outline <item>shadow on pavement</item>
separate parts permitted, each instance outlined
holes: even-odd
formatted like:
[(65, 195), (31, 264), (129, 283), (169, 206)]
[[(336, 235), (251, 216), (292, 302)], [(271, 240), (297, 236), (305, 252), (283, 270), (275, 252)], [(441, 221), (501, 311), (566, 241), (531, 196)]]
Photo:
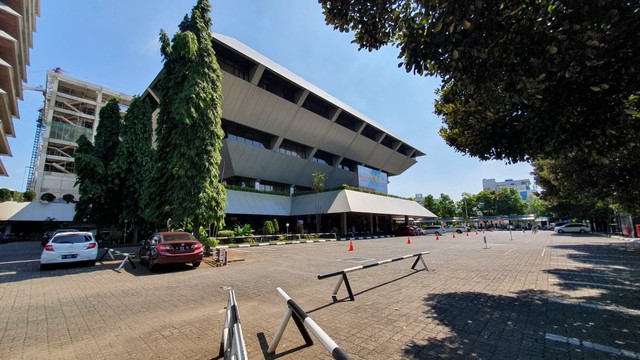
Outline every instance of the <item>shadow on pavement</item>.
[(590, 265), (582, 269), (553, 269), (544, 271), (555, 276), (563, 293), (535, 290), (526, 290), (515, 293), (511, 296), (472, 292), (459, 292), (431, 295), (424, 299), (425, 308), (424, 315), (442, 324), (442, 329), (435, 337), (425, 338), (423, 342), (409, 344), (405, 349), (405, 356), (416, 359), (428, 359), (436, 357), (457, 358), (502, 358), (506, 359), (527, 358), (606, 358), (623, 357), (640, 358), (640, 247), (620, 244), (577, 245), (559, 245), (552, 248), (568, 250), (567, 258), (576, 262)]

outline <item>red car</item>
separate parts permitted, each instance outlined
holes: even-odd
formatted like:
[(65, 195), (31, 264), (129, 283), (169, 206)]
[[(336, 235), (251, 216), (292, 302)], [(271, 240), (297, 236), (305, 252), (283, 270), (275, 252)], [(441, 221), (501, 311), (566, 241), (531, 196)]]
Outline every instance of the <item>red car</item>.
[(393, 235), (396, 236), (414, 236), (416, 235), (416, 231), (414, 228), (406, 226), (402, 226), (393, 231)]
[(203, 258), (203, 245), (191, 234), (187, 232), (160, 232), (155, 234), (148, 240), (143, 241), (139, 253), (139, 260), (146, 263), (151, 271), (158, 265), (164, 264), (187, 263), (191, 263), (194, 268), (200, 265)]

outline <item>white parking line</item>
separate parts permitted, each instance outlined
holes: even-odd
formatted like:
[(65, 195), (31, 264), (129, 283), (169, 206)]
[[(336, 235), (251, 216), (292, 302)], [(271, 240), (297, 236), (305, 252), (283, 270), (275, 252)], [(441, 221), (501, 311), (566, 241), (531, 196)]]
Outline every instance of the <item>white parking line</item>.
[(599, 344), (588, 341), (582, 340), (575, 338), (570, 338), (563, 336), (554, 334), (546, 333), (545, 335), (545, 339), (553, 341), (561, 342), (577, 346), (581, 346), (585, 348), (590, 349), (596, 350), (604, 352), (618, 356), (622, 356), (631, 358), (640, 359), (640, 353), (622, 349), (615, 348), (610, 346)]
[(546, 249), (547, 248), (543, 249), (542, 254), (541, 252), (541, 257), (544, 256)]
[(506, 255), (515, 250), (515, 248), (514, 248), (510, 250), (503, 254)]
[(638, 287), (634, 287), (618, 285), (603, 284), (587, 282), (574, 281), (554, 280), (550, 280), (550, 282), (568, 284), (583, 285), (596, 287), (613, 288), (617, 289), (636, 290), (640, 290), (640, 288)]
[(610, 311), (617, 312), (628, 315), (633, 315), (637, 316), (640, 315), (640, 310), (631, 309), (623, 307), (612, 305), (607, 305), (596, 303), (592, 303), (582, 302), (578, 300), (572, 299), (547, 298), (547, 300), (551, 302), (564, 304), (569, 305), (574, 305), (591, 308), (602, 310), (606, 310)]

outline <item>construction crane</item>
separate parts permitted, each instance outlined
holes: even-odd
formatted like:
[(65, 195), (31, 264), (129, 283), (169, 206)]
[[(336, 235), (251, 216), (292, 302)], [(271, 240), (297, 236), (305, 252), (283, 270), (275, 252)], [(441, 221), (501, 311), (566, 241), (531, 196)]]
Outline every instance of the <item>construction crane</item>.
[[(39, 115), (36, 121), (36, 126), (35, 137), (33, 145), (29, 168), (28, 171), (28, 177), (26, 189), (29, 190), (33, 190), (35, 186), (34, 187), (35, 175), (35, 168), (39, 152), (39, 148), (43, 138), (45, 127), (45, 123), (44, 118), (45, 114), (45, 107), (39, 109)], [(44, 97), (47, 91), (41, 86), (35, 87), (23, 86), (23, 90), (37, 91), (42, 93)]]

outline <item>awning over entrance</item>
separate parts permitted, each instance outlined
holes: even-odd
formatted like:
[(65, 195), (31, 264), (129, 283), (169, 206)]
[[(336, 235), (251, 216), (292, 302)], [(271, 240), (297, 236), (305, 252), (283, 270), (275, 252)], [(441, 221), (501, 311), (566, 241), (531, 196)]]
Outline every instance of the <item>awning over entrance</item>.
[(319, 193), (293, 197), (291, 215), (305, 215), (319, 213), (325, 214), (346, 213), (365, 213), (385, 215), (408, 216), (419, 218), (435, 218), (437, 216), (416, 202), (409, 200), (380, 195), (373, 194), (350, 190), (340, 190), (336, 191)]

